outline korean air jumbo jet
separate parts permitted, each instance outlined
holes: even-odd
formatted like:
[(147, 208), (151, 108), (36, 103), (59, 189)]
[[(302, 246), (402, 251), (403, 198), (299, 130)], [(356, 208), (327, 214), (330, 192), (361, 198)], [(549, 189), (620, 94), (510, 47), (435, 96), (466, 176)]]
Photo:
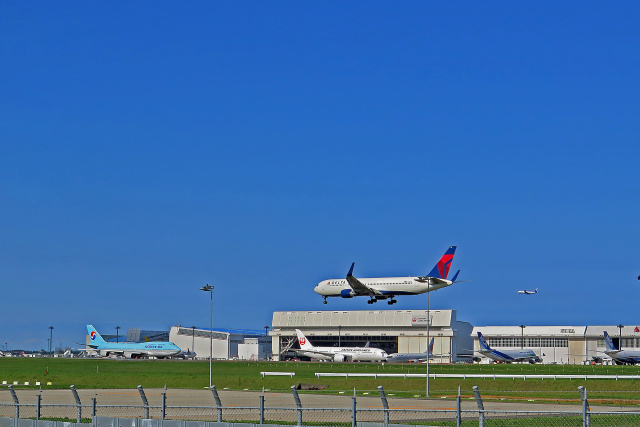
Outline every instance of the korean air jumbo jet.
[(333, 279), (321, 281), (313, 291), (323, 296), (325, 305), (328, 297), (352, 298), (358, 296), (369, 296), (368, 304), (372, 304), (380, 300), (389, 299), (388, 305), (396, 303), (395, 296), (402, 295), (416, 295), (440, 289), (456, 283), (456, 279), (460, 271), (458, 270), (451, 280), (446, 280), (455, 254), (456, 246), (451, 246), (441, 258), (428, 275), (415, 277), (400, 277), (368, 278), (358, 279), (353, 276), (354, 262), (349, 270), (345, 279)]
[(313, 359), (339, 362), (352, 361), (384, 361), (387, 357), (387, 353), (381, 349), (370, 347), (317, 347), (313, 346), (299, 329), (296, 329), (300, 350), (294, 349), (290, 349), (301, 356), (309, 357)]
[(604, 333), (605, 343), (607, 348), (604, 352), (608, 356), (612, 358), (616, 364), (635, 364), (640, 363), (640, 351), (628, 350), (618, 350), (614, 345), (610, 337), (605, 330)]
[(114, 343), (106, 342), (92, 325), (87, 325), (87, 330), (90, 340), (87, 344), (88, 350), (94, 350), (100, 355), (105, 357), (112, 355), (123, 356), (126, 358), (132, 358), (147, 357), (151, 356), (161, 358), (172, 356), (180, 353), (181, 349), (172, 342), (156, 342), (134, 343)]
[(478, 337), (480, 348), (479, 353), (498, 362), (507, 363), (527, 361), (531, 363), (541, 362), (543, 360), (538, 356), (537, 356), (533, 350), (529, 349), (503, 350), (495, 350), (491, 349), (482, 334), (478, 331)]

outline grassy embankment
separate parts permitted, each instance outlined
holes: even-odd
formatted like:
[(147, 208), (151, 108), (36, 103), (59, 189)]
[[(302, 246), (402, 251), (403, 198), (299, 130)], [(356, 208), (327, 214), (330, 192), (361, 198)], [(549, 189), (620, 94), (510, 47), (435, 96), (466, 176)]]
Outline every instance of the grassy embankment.
[[(80, 359), (10, 358), (0, 358), (0, 381), (42, 383), (52, 382), (52, 386), (43, 385), (43, 388), (68, 388), (72, 383), (78, 388), (135, 388), (138, 384), (148, 388), (174, 388), (201, 389), (208, 386), (209, 364), (205, 361)], [(213, 365), (213, 382), (219, 390), (227, 388), (234, 390), (289, 390), (291, 386), (300, 383), (322, 384), (330, 386), (324, 393), (352, 393), (355, 386), (359, 394), (377, 395), (377, 386), (382, 385), (388, 394), (405, 397), (425, 397), (426, 379), (378, 378), (315, 378), (314, 372), (426, 373), (425, 365), (391, 365), (346, 363), (264, 362), (237, 362), (215, 361)], [(433, 397), (455, 396), (459, 385), (464, 396), (472, 397), (472, 386), (477, 385), (485, 399), (511, 399), (546, 401), (575, 401), (578, 397), (577, 387), (582, 385), (587, 388), (592, 404), (640, 404), (640, 382), (632, 380), (583, 380), (441, 379), (430, 379), (430, 392)], [(631, 366), (526, 365), (431, 365), (429, 373), (540, 374), (594, 374), (627, 375), (640, 373), (640, 368)], [(295, 377), (260, 377), (260, 371), (278, 371), (295, 372)]]

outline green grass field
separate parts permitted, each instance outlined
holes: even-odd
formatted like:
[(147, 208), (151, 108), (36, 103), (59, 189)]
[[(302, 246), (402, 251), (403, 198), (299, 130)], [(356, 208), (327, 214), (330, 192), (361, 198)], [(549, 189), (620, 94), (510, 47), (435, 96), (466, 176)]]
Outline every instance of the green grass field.
[[(15, 358), (0, 358), (0, 381), (8, 381), (53, 383), (42, 388), (67, 388), (72, 384), (79, 388), (105, 389), (114, 388), (134, 388), (139, 385), (149, 388), (167, 388), (201, 389), (207, 387), (209, 382), (209, 363), (204, 361), (80, 359)], [(426, 379), (378, 378), (315, 378), (315, 372), (426, 373), (426, 365), (404, 365), (349, 363), (267, 362), (214, 361), (213, 366), (213, 382), (218, 389), (249, 390), (290, 390), (291, 386), (300, 383), (324, 384), (329, 388), (322, 393), (352, 393), (355, 387), (359, 393), (377, 394), (377, 386), (382, 385), (388, 394), (405, 397), (425, 397)], [(640, 382), (632, 380), (586, 380), (430, 379), (430, 390), (432, 397), (455, 396), (459, 385), (464, 396), (472, 397), (472, 386), (478, 385), (484, 398), (493, 399), (551, 401), (570, 401), (574, 404), (578, 397), (577, 387), (581, 385), (586, 387), (592, 404), (640, 405)], [(640, 373), (640, 367), (623, 366), (539, 365), (431, 365), (429, 373), (542, 374), (593, 374), (628, 375)], [(260, 377), (260, 371), (277, 371), (296, 372), (294, 377)]]

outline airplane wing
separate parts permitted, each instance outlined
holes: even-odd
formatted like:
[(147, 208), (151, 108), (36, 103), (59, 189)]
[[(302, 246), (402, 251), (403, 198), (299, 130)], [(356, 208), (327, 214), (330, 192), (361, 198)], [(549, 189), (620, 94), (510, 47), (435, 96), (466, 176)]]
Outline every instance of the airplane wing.
[(360, 295), (364, 294), (369, 295), (382, 295), (382, 293), (376, 290), (365, 285), (352, 275), (353, 269), (354, 269), (355, 261), (349, 270), (348, 275), (347, 273), (346, 279), (348, 283), (355, 293), (360, 294)]

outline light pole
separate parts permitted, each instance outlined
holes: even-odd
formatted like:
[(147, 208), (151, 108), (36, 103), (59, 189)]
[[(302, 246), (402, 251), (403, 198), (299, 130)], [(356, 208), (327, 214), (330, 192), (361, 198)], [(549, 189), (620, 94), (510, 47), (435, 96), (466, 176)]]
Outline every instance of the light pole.
[(199, 289), (210, 293), (211, 304), (210, 337), (210, 345), (209, 366), (209, 388), (213, 387), (212, 386), (212, 340), (213, 310), (213, 298), (212, 298), (214, 286), (212, 286), (207, 284)]
[(622, 327), (623, 329), (624, 325), (620, 324), (616, 326), (618, 327), (620, 332), (619, 335), (619, 341), (618, 350), (622, 350)]
[(338, 332), (339, 334), (338, 339), (339, 337), (338, 347), (341, 347), (341, 325), (338, 325)]
[(119, 332), (120, 326), (117, 326), (115, 327), (117, 335), (116, 336), (116, 341), (118, 344), (119, 340)]
[(195, 353), (194, 346), (195, 348), (195, 326), (192, 326), (192, 347), (191, 351)]
[(49, 348), (49, 352), (51, 355), (52, 351), (52, 332), (54, 328), (55, 327), (51, 326), (48, 328), (50, 329), (50, 333)]
[(520, 325), (521, 331), (521, 348), (523, 348), (523, 334), (524, 328), (527, 326), (523, 325)]
[(427, 348), (427, 363), (426, 386), (426, 398), (430, 398), (429, 378), (430, 356), (429, 352), (430, 340), (430, 285), (430, 281), (428, 282), (427, 297), (427, 344), (426, 342)]

